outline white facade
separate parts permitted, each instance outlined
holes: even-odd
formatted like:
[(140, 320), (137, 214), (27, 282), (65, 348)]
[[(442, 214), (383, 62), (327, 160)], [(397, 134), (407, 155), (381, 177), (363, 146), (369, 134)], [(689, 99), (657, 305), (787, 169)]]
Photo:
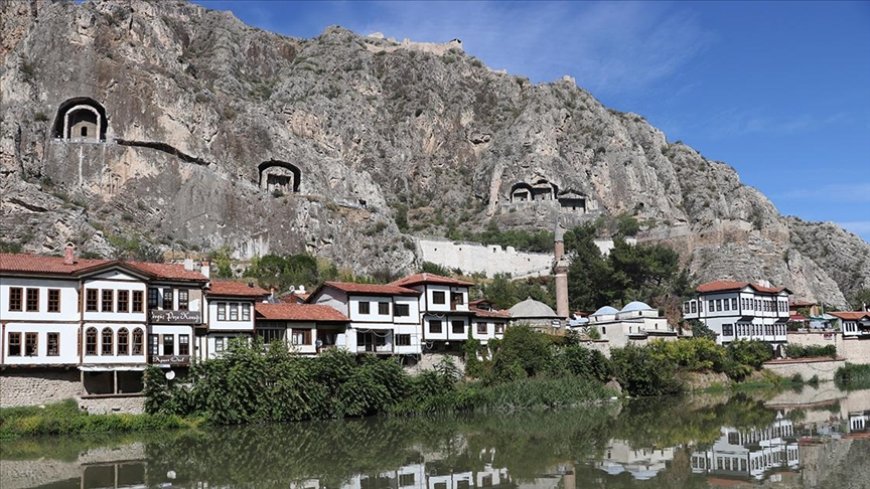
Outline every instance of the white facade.
[(724, 344), (739, 340), (757, 340), (773, 343), (785, 343), (787, 331), (786, 324), (789, 317), (788, 291), (784, 289), (778, 292), (763, 292), (756, 289), (751, 283), (737, 290), (728, 290), (700, 293), (696, 299), (685, 302), (683, 306), (683, 317), (687, 320), (698, 320), (717, 334), (717, 343)]
[(600, 334), (602, 339), (608, 340), (611, 347), (623, 347), (633, 341), (643, 342), (654, 339), (673, 340), (677, 339), (677, 333), (668, 323), (666, 318), (660, 316), (657, 310), (641, 302), (633, 302), (628, 304), (619, 311), (611, 307), (603, 307), (588, 317), (588, 326), (596, 328)]

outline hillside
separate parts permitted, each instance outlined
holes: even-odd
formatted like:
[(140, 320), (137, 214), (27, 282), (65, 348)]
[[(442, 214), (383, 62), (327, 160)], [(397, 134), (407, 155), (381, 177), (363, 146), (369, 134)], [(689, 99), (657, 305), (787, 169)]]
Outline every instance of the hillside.
[[(767, 279), (792, 288), (799, 297), (839, 305), (863, 283), (870, 283), (870, 244), (836, 226), (784, 218), (761, 192), (742, 184), (732, 167), (708, 160), (685, 144), (673, 143), (638, 115), (611, 111), (569, 79), (536, 85), (521, 77), (495, 72), (462, 51), (460, 41), (439, 45), (365, 37), (334, 26), (315, 39), (292, 39), (249, 27), (231, 15), (182, 2), (133, 1), (96, 3), (0, 2), (0, 95), (0, 206), (3, 240), (20, 242), (26, 250), (51, 254), (71, 240), (86, 251), (109, 256), (118, 247), (150, 252), (231, 249), (241, 258), (272, 252), (312, 252), (363, 272), (409, 269), (417, 260), (414, 236), (442, 236), (451, 223), (482, 230), (493, 220), (502, 228), (551, 228), (558, 218), (567, 226), (603, 215), (634, 214), (643, 225), (640, 241), (663, 241), (678, 250), (699, 278)], [(64, 111), (85, 104), (105, 113), (102, 142), (66, 140)], [(521, 203), (525, 193), (549, 200)]]

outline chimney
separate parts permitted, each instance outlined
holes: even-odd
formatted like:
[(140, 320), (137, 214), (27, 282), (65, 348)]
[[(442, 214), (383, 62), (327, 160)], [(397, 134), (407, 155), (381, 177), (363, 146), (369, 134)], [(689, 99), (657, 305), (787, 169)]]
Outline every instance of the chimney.
[(200, 266), (200, 273), (207, 278), (210, 278), (210, 262), (206, 261), (207, 262), (202, 262)]
[(67, 243), (64, 252), (64, 265), (72, 265), (76, 262), (75, 255), (75, 245), (72, 243)]
[(297, 289), (297, 292), (300, 294), (304, 294), (306, 293), (304, 285), (299, 285)]
[(192, 258), (185, 258), (183, 263), (184, 265), (184, 269), (187, 271), (194, 271), (194, 263)]

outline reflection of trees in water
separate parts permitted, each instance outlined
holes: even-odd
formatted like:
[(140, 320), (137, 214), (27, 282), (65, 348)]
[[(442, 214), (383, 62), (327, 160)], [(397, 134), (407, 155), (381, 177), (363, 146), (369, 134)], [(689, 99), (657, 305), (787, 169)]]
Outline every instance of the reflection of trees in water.
[[(534, 479), (563, 463), (575, 463), (578, 487), (644, 487), (628, 473), (610, 475), (593, 466), (613, 439), (622, 440), (634, 449), (666, 449), (678, 446), (666, 469), (658, 473), (647, 487), (701, 487), (698, 475), (692, 475), (687, 450), (700, 449), (720, 437), (722, 425), (748, 429), (769, 426), (777, 412), (765, 408), (761, 402), (740, 394), (718, 403), (693, 404), (690, 399), (671, 398), (634, 400), (618, 406), (556, 411), (526, 411), (512, 414), (494, 413), (444, 417), (387, 418), (231, 427), (208, 427), (197, 430), (100, 440), (96, 445), (90, 441), (78, 441), (80, 449), (140, 439), (145, 445), (148, 484), (152, 486), (165, 482), (168, 471), (177, 474), (176, 484), (207, 483), (211, 486), (288, 488), (287, 481), (319, 479), (321, 487), (336, 488), (356, 474), (375, 475), (416, 464), (424, 464), (428, 473), (482, 472), (486, 467), (505, 468), (514, 484)], [(77, 446), (71, 439), (3, 443), (2, 458), (34, 459), (59, 454), (75, 454)]]

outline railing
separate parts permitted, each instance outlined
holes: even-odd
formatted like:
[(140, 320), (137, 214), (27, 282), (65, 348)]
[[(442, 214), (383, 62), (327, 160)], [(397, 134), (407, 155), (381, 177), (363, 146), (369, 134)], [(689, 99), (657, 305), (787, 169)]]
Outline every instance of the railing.
[(157, 310), (151, 309), (148, 316), (151, 323), (176, 324), (202, 324), (202, 313), (199, 311), (175, 310)]
[(368, 344), (364, 345), (357, 345), (357, 353), (369, 353), (388, 354), (393, 353), (393, 349), (392, 345), (381, 345)]

